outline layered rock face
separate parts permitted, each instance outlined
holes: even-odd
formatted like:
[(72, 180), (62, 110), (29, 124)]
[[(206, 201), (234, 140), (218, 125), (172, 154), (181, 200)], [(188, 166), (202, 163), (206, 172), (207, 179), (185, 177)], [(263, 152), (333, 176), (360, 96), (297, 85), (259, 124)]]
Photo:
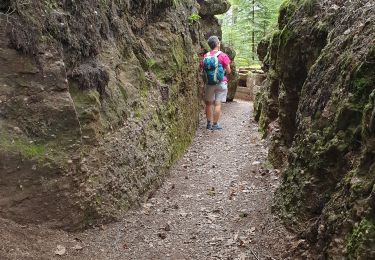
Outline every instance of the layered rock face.
[(107, 221), (115, 218), (130, 206), (143, 198), (161, 182), (168, 169), (184, 150), (189, 143), (197, 127), (199, 106), (198, 86), (200, 82), (198, 53), (205, 44), (205, 40), (199, 28), (199, 22), (191, 18), (198, 12), (199, 6), (195, 1), (161, 0), (120, 1), (102, 0), (28, 1), (27, 5), (17, 1), (9, 0), (0, 4), (0, 213), (0, 217), (12, 219), (22, 223), (47, 223), (51, 226), (72, 229), (86, 226), (98, 220)]
[[(268, 156), (274, 164), (285, 167), (282, 184), (277, 193), (274, 208), (289, 227), (299, 232), (316, 249), (314, 257), (325, 259), (330, 258), (375, 259), (375, 148), (374, 144), (375, 92), (375, 3), (371, 1), (359, 1), (327, 0), (305, 1), (291, 0), (284, 3), (280, 10), (279, 29), (268, 41), (263, 42), (268, 48), (264, 66), (268, 71), (268, 80), (262, 91), (257, 97), (256, 114), (265, 135), (272, 133), (272, 147)], [(287, 164), (283, 164), (284, 158), (287, 158)]]

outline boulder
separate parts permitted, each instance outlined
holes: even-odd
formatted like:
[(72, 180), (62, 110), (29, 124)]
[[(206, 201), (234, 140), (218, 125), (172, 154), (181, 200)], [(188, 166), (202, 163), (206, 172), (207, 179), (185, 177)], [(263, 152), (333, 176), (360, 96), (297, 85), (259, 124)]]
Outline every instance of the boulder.
[(200, 6), (199, 14), (202, 16), (210, 16), (222, 14), (227, 12), (231, 6), (228, 0), (198, 0), (198, 2)]
[(222, 36), (222, 30), (217, 18), (214, 16), (205, 16), (200, 19), (200, 27), (203, 33), (205, 39), (209, 39), (208, 38), (213, 35), (218, 36), (221, 40)]

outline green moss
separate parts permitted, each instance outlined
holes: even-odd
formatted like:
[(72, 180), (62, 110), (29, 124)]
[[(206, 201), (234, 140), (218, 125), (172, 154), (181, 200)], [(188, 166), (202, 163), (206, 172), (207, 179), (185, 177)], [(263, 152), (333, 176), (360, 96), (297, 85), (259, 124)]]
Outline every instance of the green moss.
[(158, 129), (156, 130), (161, 130), (162, 125), (158, 114), (156, 113), (155, 112), (152, 116), (151, 125), (151, 127)]
[(310, 16), (314, 15), (316, 8), (318, 4), (317, 0), (304, 0), (303, 5), (303, 7), (306, 13)]
[(356, 127), (360, 124), (362, 117), (362, 113), (363, 107), (359, 104), (345, 103), (338, 112), (336, 118), (336, 130), (344, 130), (350, 127)]
[(182, 68), (184, 64), (184, 58), (185, 56), (183, 47), (180, 45), (178, 44), (174, 46), (172, 50), (174, 59), (176, 64), (176, 71)]
[(352, 91), (355, 97), (356, 101), (362, 102), (367, 102), (368, 97), (375, 85), (375, 65), (374, 67), (375, 59), (375, 45), (370, 50), (366, 58), (366, 59), (354, 74), (352, 81)]
[(294, 14), (302, 0), (286, 0), (281, 4), (279, 12), (279, 19), (278, 21), (279, 25), (279, 29), (281, 30), (287, 25), (293, 14)]
[(146, 61), (147, 62), (147, 66), (150, 68), (151, 68), (156, 64), (156, 60), (153, 58), (151, 58)]
[(290, 0), (285, 0), (285, 2), (284, 0), (280, 6), (279, 12), (281, 13), (285, 13), (289, 7), (290, 3)]
[(100, 95), (97, 91), (93, 89), (87, 90), (79, 90), (78, 85), (73, 83), (71, 83), (69, 87), (69, 90), (74, 102), (75, 106), (78, 108), (84, 108), (87, 106), (93, 105), (97, 107), (101, 106), (100, 105)]
[(48, 9), (46, 10), (50, 11), (54, 10), (58, 8), (58, 3), (57, 5), (56, 1), (52, 0), (44, 0), (44, 6)]
[(15, 136), (14, 137), (4, 131), (1, 131), (0, 140), (0, 146), (2, 149), (4, 151), (12, 153), (17, 153), (21, 154), (24, 158), (29, 159), (39, 158), (40, 157), (45, 155), (47, 151), (46, 145), (42, 144), (37, 144), (31, 141), (21, 137)]
[(297, 37), (297, 34), (293, 31), (289, 29), (285, 28), (284, 28), (281, 33), (279, 43), (279, 47), (283, 47), (284, 48)]
[(119, 88), (124, 100), (126, 101), (128, 99), (128, 95), (126, 91), (126, 90), (123, 85), (119, 85)]
[[(266, 61), (269, 60), (274, 61), (274, 63), (277, 59), (279, 48), (281, 31), (278, 31), (273, 34), (270, 42), (269, 53), (267, 54)], [(268, 72), (268, 75), (270, 75), (270, 72)], [(275, 64), (270, 64), (273, 65)]]
[(355, 259), (366, 256), (366, 248), (371, 248), (371, 245), (374, 245), (375, 235), (375, 228), (374, 221), (364, 218), (359, 224), (357, 223), (350, 236), (347, 241), (347, 246), (346, 246), (348, 257)]
[(267, 73), (267, 77), (271, 80), (273, 79), (277, 79), (278, 77), (278, 76), (276, 72), (276, 71), (271, 68)]
[[(195, 132), (196, 126), (193, 122), (195, 120), (189, 120), (193, 117), (190, 112), (193, 107), (187, 103), (183, 102), (185, 101), (181, 99), (179, 100), (172, 100), (162, 106), (161, 105), (159, 118), (154, 117), (152, 121), (156, 124), (154, 125), (167, 124), (166, 132), (168, 137), (169, 149), (170, 158), (168, 164), (167, 162), (167, 167), (171, 167), (175, 162), (185, 151), (187, 147), (191, 142)], [(184, 115), (179, 114), (183, 113)]]
[(322, 32), (328, 33), (328, 24), (322, 21), (318, 21), (318, 22), (315, 27), (317, 31)]
[(172, 166), (175, 162), (178, 159), (183, 155), (188, 145), (191, 143), (192, 139), (192, 133), (186, 133), (185, 130), (182, 130), (180, 125), (178, 124), (173, 124), (170, 129), (169, 136), (170, 136), (171, 144), (171, 155), (170, 159), (169, 166)]
[(134, 117), (137, 118), (141, 118), (142, 116), (142, 109), (139, 107), (137, 107), (134, 112)]

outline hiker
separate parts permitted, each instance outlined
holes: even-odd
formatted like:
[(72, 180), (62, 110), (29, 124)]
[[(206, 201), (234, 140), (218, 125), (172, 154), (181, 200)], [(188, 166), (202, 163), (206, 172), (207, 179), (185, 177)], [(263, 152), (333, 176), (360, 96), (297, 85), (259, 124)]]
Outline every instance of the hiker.
[(207, 129), (212, 130), (221, 130), (222, 128), (218, 122), (220, 118), (221, 112), (221, 103), (226, 101), (227, 94), (228, 90), (228, 77), (224, 74), (230, 74), (231, 70), (230, 65), (231, 61), (227, 54), (220, 51), (220, 39), (216, 36), (211, 36), (208, 40), (208, 44), (211, 49), (209, 53), (205, 54), (203, 61), (201, 65), (203, 69), (203, 75), (205, 83), (205, 109), (207, 121)]

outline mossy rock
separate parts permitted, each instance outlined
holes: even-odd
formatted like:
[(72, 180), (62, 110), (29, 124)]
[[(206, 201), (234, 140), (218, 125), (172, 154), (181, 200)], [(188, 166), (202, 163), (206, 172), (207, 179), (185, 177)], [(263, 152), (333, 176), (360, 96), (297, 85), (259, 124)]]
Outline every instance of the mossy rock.
[(375, 62), (375, 45), (369, 51), (366, 58), (364, 63), (359, 67), (353, 76), (352, 83), (352, 91), (357, 102), (362, 103), (366, 102), (369, 95), (372, 91), (375, 85), (375, 66), (373, 65)]
[(348, 257), (352, 259), (373, 259), (375, 256), (375, 223), (373, 219), (369, 219), (365, 218), (360, 221), (360, 222), (356, 224), (351, 234), (347, 240), (347, 244), (346, 248)]

